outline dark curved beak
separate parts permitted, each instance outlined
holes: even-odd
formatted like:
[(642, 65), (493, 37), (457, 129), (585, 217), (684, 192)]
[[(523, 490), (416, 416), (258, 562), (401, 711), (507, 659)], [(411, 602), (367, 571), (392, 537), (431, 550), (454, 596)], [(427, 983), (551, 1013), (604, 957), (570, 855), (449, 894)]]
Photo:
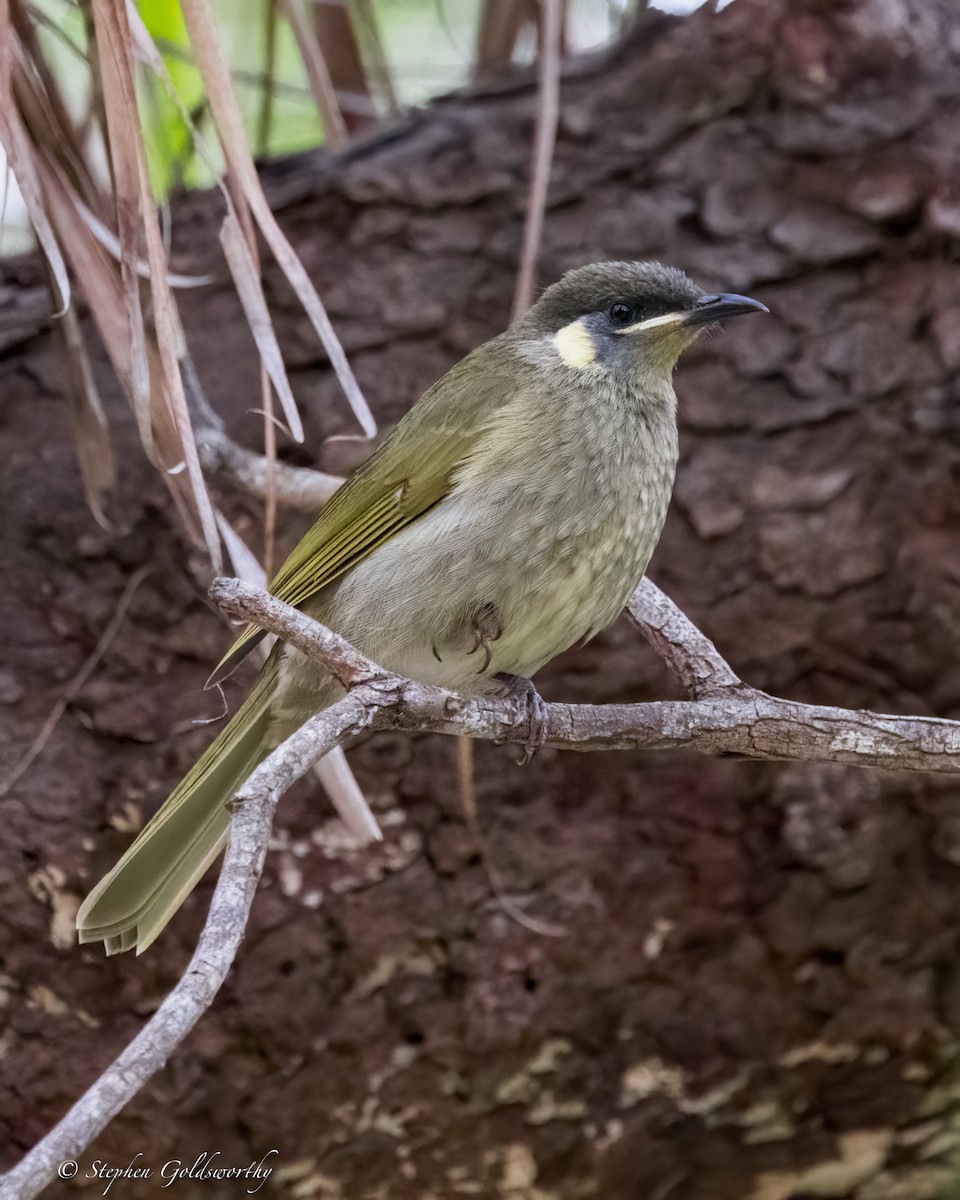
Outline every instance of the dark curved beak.
[(757, 300), (739, 294), (709, 294), (699, 297), (693, 309), (686, 312), (683, 323), (689, 326), (723, 320), (736, 316), (757, 312), (768, 313), (769, 309)]

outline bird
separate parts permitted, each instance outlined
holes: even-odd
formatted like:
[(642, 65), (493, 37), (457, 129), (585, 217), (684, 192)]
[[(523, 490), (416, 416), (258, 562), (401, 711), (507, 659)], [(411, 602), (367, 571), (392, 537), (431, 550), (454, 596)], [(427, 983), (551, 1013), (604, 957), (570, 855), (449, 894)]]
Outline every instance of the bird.
[[(270, 592), (336, 631), (384, 668), (401, 676), (468, 694), (488, 694), (521, 686), (548, 660), (613, 623), (639, 582), (659, 539), (672, 493), (678, 455), (677, 401), (671, 377), (680, 355), (706, 328), (738, 315), (769, 311), (764, 304), (743, 295), (705, 292), (680, 270), (659, 262), (600, 262), (571, 269), (501, 333), (468, 354), (422, 395), (370, 458), (347, 478), (270, 582)], [(80, 942), (103, 941), (107, 954), (150, 947), (227, 841), (230, 800), (254, 768), (309, 717), (335, 701), (344, 691), (318, 664), (281, 641), (276, 643), (247, 699), (120, 859), (84, 900), (76, 918)], [(266, 633), (248, 626), (213, 672), (207, 685), (225, 680)]]

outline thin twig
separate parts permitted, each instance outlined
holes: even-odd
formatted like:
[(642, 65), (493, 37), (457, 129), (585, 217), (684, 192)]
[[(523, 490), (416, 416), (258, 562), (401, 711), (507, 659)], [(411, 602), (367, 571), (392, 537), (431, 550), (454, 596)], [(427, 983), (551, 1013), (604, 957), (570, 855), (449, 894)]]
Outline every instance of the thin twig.
[(152, 569), (149, 563), (138, 569), (129, 579), (118, 601), (115, 611), (91, 654), (60, 696), (34, 740), (0, 785), (0, 797), (5, 796), (21, 778), (44, 749), (67, 708), (89, 679), (103, 658), (122, 626), (136, 592)]
[(533, 300), (548, 188), (559, 115), (562, 20), (561, 0), (541, 0), (542, 12), (540, 60), (536, 121), (530, 183), (521, 256), (514, 297), (512, 314), (514, 319), (525, 311)]
[(273, 577), (275, 564), (277, 500), (276, 468), (277, 464), (277, 432), (274, 420), (272, 386), (265, 367), (261, 362), (261, 385), (264, 404), (264, 456), (267, 464), (263, 527), (263, 564), (267, 580)]
[(563, 937), (567, 931), (561, 926), (528, 916), (504, 887), (500, 873), (490, 852), (488, 843), (479, 821), (474, 774), (473, 739), (461, 734), (456, 740), (457, 775), (465, 821), (496, 901), (504, 913), (523, 927), (542, 936)]

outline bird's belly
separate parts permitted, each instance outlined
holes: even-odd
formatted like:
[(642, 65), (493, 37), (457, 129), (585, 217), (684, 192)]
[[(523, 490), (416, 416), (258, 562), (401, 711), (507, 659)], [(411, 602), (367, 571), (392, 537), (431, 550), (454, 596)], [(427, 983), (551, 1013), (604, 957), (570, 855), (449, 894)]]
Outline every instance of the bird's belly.
[[(475, 497), (455, 494), (386, 542), (339, 580), (303, 604), (304, 610), (348, 639), (375, 662), (402, 676), (463, 692), (485, 693), (498, 687), (493, 676), (502, 673), (528, 677), (560, 652), (615, 620), (644, 571), (658, 539), (668, 504), (672, 474), (666, 471), (661, 482), (610, 496), (585, 495), (579, 509), (572, 512), (568, 497), (533, 496), (516, 487), (486, 506)], [(343, 694), (341, 687), (297, 650), (283, 648), (270, 737), (275, 745), (311, 715)], [(476, 625), (491, 635), (484, 644), (478, 639)]]
[(605, 511), (587, 511), (561, 522), (550, 518), (550, 508), (538, 496), (526, 510), (521, 503), (500, 514), (477, 512), (475, 504), (451, 498), (392, 539), (355, 568), (310, 610), (386, 668), (418, 680), (465, 691), (487, 691), (493, 674), (530, 675), (556, 654), (614, 621), (644, 570), (658, 538), (669, 492), (652, 506), (636, 505), (629, 512), (612, 505)]

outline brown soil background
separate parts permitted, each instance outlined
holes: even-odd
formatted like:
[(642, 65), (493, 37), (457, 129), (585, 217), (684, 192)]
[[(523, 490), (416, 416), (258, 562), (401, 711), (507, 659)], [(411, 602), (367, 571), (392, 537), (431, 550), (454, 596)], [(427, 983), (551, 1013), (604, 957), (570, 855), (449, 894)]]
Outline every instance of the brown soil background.
[[(939, 1195), (955, 1128), (953, 1070), (960, 1005), (960, 785), (947, 778), (665, 755), (542, 753), (522, 771), (507, 748), (476, 748), (480, 817), (500, 874), (530, 915), (563, 925), (566, 937), (536, 936), (500, 910), (461, 814), (451, 740), (378, 735), (350, 757), (389, 834), (382, 849), (336, 857), (330, 850), (328, 804), (306, 786), (284, 800), (246, 943), (215, 1007), (168, 1066), (81, 1159), (81, 1179), (49, 1188), (50, 1197), (100, 1194), (83, 1176), (93, 1160), (191, 1163), (203, 1151), (242, 1166), (274, 1149), (281, 1195), (352, 1199), (775, 1200), (808, 1194), (802, 1171), (833, 1162), (833, 1196), (912, 1200)], [(682, 459), (674, 506), (651, 573), (753, 684), (802, 700), (960, 718), (960, 403), (960, 189), (960, 20), (943, 5), (742, 1), (683, 21), (651, 12), (617, 53), (568, 72), (540, 278), (600, 257), (658, 257), (686, 268), (707, 286), (757, 294), (774, 316), (737, 325), (681, 365)], [(1, 804), (0, 1163), (9, 1164), (42, 1135), (133, 1035), (185, 966), (211, 892), (207, 883), (151, 953), (109, 960), (69, 943), (71, 912), (211, 736), (191, 721), (217, 711), (201, 685), (226, 636), (202, 596), (203, 563), (186, 545), (104, 365), (122, 471), (114, 534), (100, 532), (84, 506), (70, 440), (56, 340), (41, 332), (0, 357), (0, 536), (3, 548), (0, 762), (13, 763), (102, 632), (132, 571), (153, 564), (120, 635), (29, 774)], [(497, 91), (448, 98), (336, 160), (315, 155), (268, 168), (270, 196), (326, 301), (380, 422), (388, 426), (455, 360), (506, 322), (520, 239), (534, 90), (522, 79)], [(256, 444), (257, 365), (217, 253), (218, 200), (202, 194), (177, 207), (175, 268), (218, 273), (216, 286), (180, 295), (191, 347), (210, 397), (238, 437)], [(598, 702), (677, 694), (639, 637), (624, 622), (542, 673), (546, 697)], [(354, 430), (314, 337), (274, 271), (273, 306), (308, 432), (291, 461), (339, 466), (348, 451), (325, 437)], [(39, 281), (35, 262), (3, 263), (3, 303), (22, 305)], [(183, 1181), (169, 1191), (183, 1200), (244, 1194), (243, 1185)], [(232, 500), (242, 528), (256, 541), (256, 514)], [(109, 1195), (160, 1195), (157, 1178)]]

